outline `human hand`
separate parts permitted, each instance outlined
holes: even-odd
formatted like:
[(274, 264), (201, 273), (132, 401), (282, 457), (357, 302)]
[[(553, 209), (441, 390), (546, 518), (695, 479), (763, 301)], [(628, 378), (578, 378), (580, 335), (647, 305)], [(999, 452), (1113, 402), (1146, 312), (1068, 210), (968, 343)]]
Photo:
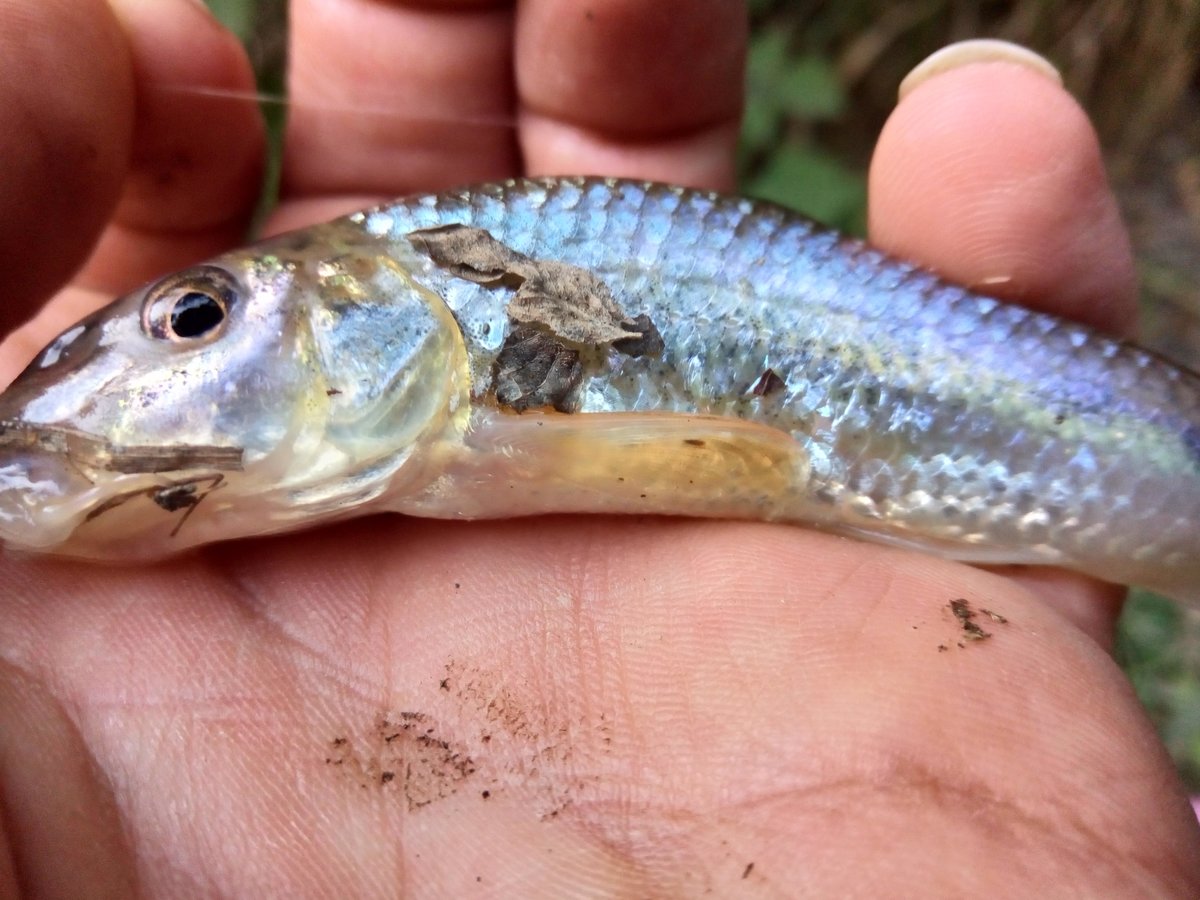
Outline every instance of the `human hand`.
[[(778, 525), (585, 517), (464, 524), (384, 517), (278, 539), (237, 542), (142, 570), (0, 555), (0, 774), (10, 868), (0, 861), (0, 887), (67, 896), (145, 895), (417, 896), (783, 894), (994, 894), (1054, 886), (1084, 894), (1197, 894), (1196, 826), (1167, 758), (1103, 647), (1119, 600), (1112, 590), (1059, 574), (999, 574)], [(279, 227), (304, 223), (396, 193), (528, 172), (605, 172), (729, 187), (744, 33), (742, 11), (726, 0), (531, 0), (520, 5), (293, 0), (294, 102)], [(5, 326), (21, 321), (100, 240), (85, 268), (36, 321), (0, 349), (0, 370), (11, 374), (83, 307), (236, 242), (252, 202), (262, 144), (252, 109), (223, 100), (155, 89), (156, 83), (250, 89), (240, 50), (206, 17), (182, 0), (119, 0), (120, 29), (102, 1), (24, 2), (0, 10), (31, 24), (0, 29), (2, 155), (19, 174), (0, 189), (0, 259), (7, 263)], [(979, 64), (936, 76), (902, 102), (881, 140), (872, 175), (871, 231), (880, 245), (1016, 298), (1120, 330), (1132, 318), (1131, 264), (1088, 123), (1067, 96), (1044, 77), (1007, 64)], [(947, 604), (958, 597), (1006, 616), (988, 641), (968, 642)], [(378, 108), (379, 116), (341, 115), (344, 106)]]

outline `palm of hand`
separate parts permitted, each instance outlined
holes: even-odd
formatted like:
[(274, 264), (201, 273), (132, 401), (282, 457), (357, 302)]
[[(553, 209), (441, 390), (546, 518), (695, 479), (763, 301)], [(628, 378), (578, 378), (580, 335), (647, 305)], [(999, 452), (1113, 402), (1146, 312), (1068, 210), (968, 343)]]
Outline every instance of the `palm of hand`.
[[(1167, 765), (1109, 659), (1077, 626), (1096, 632), (1105, 615), (1103, 590), (1060, 576), (1020, 580), (793, 529), (750, 524), (592, 518), (454, 524), (375, 518), (293, 537), (218, 547), (150, 569), (108, 569), (9, 555), (0, 558), (7, 595), (0, 612), (3, 655), (5, 831), (22, 885), (70, 886), (86, 876), (93, 897), (137, 883), (147, 894), (452, 895), (585, 891), (658, 895), (848, 891), (869, 873), (946, 892), (1010, 877), (1013, 857), (1042, 879), (1181, 888), (1198, 868), (1186, 809)], [(576, 89), (543, 85), (535, 75), (548, 55), (584, 80), (651, 43), (667, 67), (701, 37), (716, 46), (726, 80), (741, 50), (725, 3), (676, 51), (635, 3), (610, 21), (607, 41), (580, 27), (555, 33), (579, 44), (574, 63), (537, 40), (554, 2), (523, 7), (517, 28), (522, 152), (537, 171), (593, 168), (719, 184), (727, 176), (734, 100), (701, 84), (677, 88), (678, 119), (647, 135), (643, 83), (665, 90), (693, 73)], [(287, 221), (329, 211), (306, 198), (336, 190), (401, 190), (510, 174), (518, 157), (509, 132), (463, 142), (432, 162), (424, 149), (446, 139), (428, 128), (373, 136), (428, 166), (408, 182), (368, 139), (332, 148), (344, 124), (298, 114), (292, 123)], [(432, 45), (417, 61), (439, 61), (438, 41), (469, 41), (477, 59), (508, 67), (508, 23), (502, 10), (447, 17), (365, 4), (354, 13)], [(182, 241), (111, 228), (80, 283), (102, 287), (132, 258), (158, 270), (194, 259), (197, 243), (223, 244), (234, 223), (221, 222)], [(329, 65), (311, 84), (399, 84), (397, 72), (355, 73), (315, 7), (296, 3), (295, 67)], [(959, 597), (1007, 616), (987, 641), (968, 643), (947, 603)], [(469, 74), (428, 70), (421, 74), (461, 116)], [(207, 125), (214, 166), (228, 167), (238, 113)], [(130, 190), (117, 217), (162, 203), (161, 187)], [(1051, 293), (1093, 262), (1081, 255), (1037, 287)], [(125, 26), (154, 34), (164, 57), (171, 45), (168, 25), (128, 17)], [(178, 189), (200, 209), (205, 171)], [(562, 116), (585, 97), (590, 121), (568, 126)], [(188, 42), (220, 41), (189, 18)], [(31, 327), (34, 343), (53, 330), (56, 312)], [(91, 301), (79, 290), (59, 298), (58, 309)], [(11, 341), (2, 364), (19, 365), (22, 343)], [(888, 214), (875, 207), (872, 225), (888, 235)], [(1021, 89), (1050, 91), (1006, 70)], [(224, 201), (247, 180), (231, 175)]]

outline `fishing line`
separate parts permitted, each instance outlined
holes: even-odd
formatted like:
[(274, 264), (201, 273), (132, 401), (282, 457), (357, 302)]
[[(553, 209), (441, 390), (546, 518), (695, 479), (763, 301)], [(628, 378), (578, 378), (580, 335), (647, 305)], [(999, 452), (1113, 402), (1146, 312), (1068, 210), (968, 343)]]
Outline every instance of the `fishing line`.
[(412, 114), (389, 106), (361, 104), (322, 103), (307, 101), (299, 103), (284, 95), (248, 90), (237, 90), (188, 85), (168, 85), (156, 85), (156, 90), (163, 93), (208, 97), (262, 105), (276, 106), (285, 109), (302, 109), (330, 113), (382, 117), (419, 124), (426, 123), (460, 124), (475, 127), (514, 129), (518, 126), (516, 116), (494, 115), (496, 116), (451, 114), (433, 112)]

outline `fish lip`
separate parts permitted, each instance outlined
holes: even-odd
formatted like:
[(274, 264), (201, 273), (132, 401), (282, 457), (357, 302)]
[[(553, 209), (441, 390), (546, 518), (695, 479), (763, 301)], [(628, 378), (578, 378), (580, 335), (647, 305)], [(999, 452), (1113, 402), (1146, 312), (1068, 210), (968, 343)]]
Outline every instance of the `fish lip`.
[(113, 477), (105, 477), (92, 465), (86, 450), (97, 443), (95, 438), (72, 428), (39, 425), (19, 419), (0, 419), (0, 540), (8, 547), (42, 550), (64, 543), (87, 517), (90, 510), (113, 490)]
[(76, 480), (86, 483), (81, 473), (72, 474), (65, 463), (42, 451), (11, 451), (0, 454), (0, 539), (7, 547), (42, 548), (52, 546), (66, 539), (74, 528), (79, 516), (69, 509)]

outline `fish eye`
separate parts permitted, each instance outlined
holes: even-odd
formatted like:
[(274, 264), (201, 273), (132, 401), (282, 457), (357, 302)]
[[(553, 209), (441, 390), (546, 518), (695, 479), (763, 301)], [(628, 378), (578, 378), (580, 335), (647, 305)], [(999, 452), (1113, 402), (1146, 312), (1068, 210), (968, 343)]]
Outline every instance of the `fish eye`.
[(166, 278), (148, 290), (143, 304), (142, 323), (144, 332), (154, 338), (181, 343), (194, 343), (212, 340), (221, 333), (238, 292), (238, 285), (227, 272), (214, 266), (201, 266)]
[(202, 337), (222, 322), (225, 316), (225, 309), (221, 301), (212, 295), (198, 291), (189, 291), (176, 300), (170, 312), (170, 322), (171, 330), (175, 336), (186, 339)]

